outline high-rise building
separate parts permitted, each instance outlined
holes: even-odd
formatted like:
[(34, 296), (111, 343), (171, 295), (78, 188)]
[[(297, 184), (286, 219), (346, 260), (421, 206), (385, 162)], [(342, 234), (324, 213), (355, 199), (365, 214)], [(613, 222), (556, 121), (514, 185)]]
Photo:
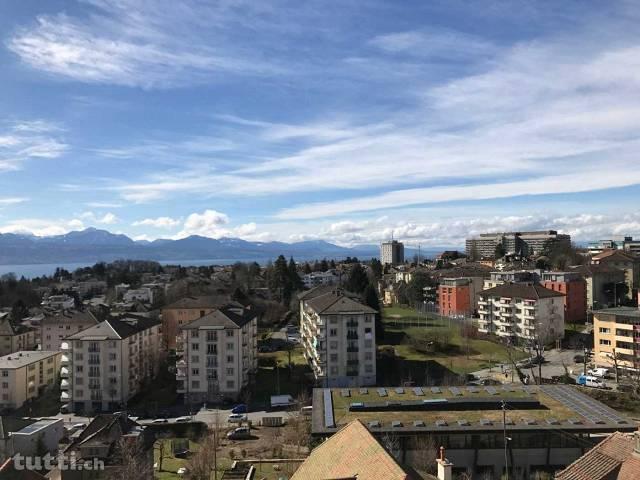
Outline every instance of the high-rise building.
[(404, 263), (404, 244), (395, 240), (392, 240), (387, 242), (382, 242), (380, 250), (380, 260), (383, 265), (396, 265)]
[(468, 257), (474, 260), (478, 260), (482, 258), (495, 258), (497, 246), (501, 246), (504, 254), (513, 254), (526, 257), (540, 255), (547, 253), (553, 248), (557, 246), (562, 246), (569, 247), (571, 241), (569, 235), (561, 234), (554, 230), (548, 230), (544, 231), (516, 232), (484, 233), (475, 238), (466, 239), (466, 253)]

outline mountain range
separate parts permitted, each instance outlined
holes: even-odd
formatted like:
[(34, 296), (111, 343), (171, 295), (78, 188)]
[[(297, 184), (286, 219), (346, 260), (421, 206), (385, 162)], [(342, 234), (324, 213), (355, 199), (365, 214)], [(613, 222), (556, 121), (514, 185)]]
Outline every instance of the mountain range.
[[(111, 261), (119, 259), (136, 259), (153, 260), (161, 262), (175, 262), (191, 260), (219, 260), (227, 262), (235, 260), (263, 262), (275, 258), (280, 254), (302, 260), (328, 258), (341, 259), (348, 256), (366, 259), (379, 256), (379, 247), (375, 245), (362, 245), (350, 248), (338, 246), (322, 240), (305, 241), (293, 243), (275, 242), (253, 242), (235, 238), (224, 238), (216, 239), (194, 235), (179, 240), (161, 239), (153, 241), (135, 241), (123, 234), (114, 234), (109, 231), (91, 228), (79, 231), (73, 231), (63, 235), (40, 237), (24, 234), (0, 233), (0, 265), (38, 264)], [(423, 255), (429, 256), (429, 252), (423, 250)], [(409, 249), (405, 255), (413, 255)]]

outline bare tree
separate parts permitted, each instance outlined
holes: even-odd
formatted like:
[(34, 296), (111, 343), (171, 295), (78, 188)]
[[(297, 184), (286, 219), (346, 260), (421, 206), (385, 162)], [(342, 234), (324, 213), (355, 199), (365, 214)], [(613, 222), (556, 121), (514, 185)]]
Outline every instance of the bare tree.
[(401, 444), (400, 440), (398, 436), (391, 433), (385, 433), (380, 440), (380, 442), (390, 455), (392, 455), (399, 463), (401, 460)]
[(158, 470), (163, 472), (163, 464), (164, 458), (168, 456), (169, 452), (169, 447), (167, 441), (168, 435), (162, 434), (157, 437), (154, 443), (154, 450), (158, 455)]
[(111, 480), (148, 479), (153, 478), (153, 465), (152, 456), (144, 449), (143, 441), (140, 437), (132, 439), (121, 438), (116, 447), (116, 456), (119, 467), (111, 471), (107, 477)]
[(435, 441), (432, 436), (416, 436), (412, 438), (411, 443), (412, 458), (410, 462), (410, 465), (421, 473), (436, 474), (437, 465), (436, 461), (438, 448)]

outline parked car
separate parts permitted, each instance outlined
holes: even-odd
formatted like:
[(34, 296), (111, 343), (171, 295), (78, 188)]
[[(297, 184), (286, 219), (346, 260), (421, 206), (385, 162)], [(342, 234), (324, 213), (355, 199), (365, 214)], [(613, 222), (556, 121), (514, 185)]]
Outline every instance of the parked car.
[(155, 419), (150, 423), (155, 424), (163, 424), (168, 423), (168, 420), (165, 418), (159, 418)]
[(291, 343), (300, 343), (300, 338), (296, 336), (290, 335), (287, 336), (287, 341)]
[(600, 378), (589, 375), (581, 375), (578, 377), (577, 384), (580, 385), (596, 388), (607, 388), (606, 383)]
[(573, 358), (574, 362), (577, 363), (584, 363), (585, 359), (585, 356), (582, 354), (576, 354)]
[(249, 427), (238, 427), (227, 433), (227, 438), (233, 440), (239, 440), (251, 438), (251, 432)]
[(234, 414), (246, 414), (248, 410), (246, 405), (244, 404), (239, 404), (235, 406), (234, 406), (231, 411)]
[(300, 413), (305, 416), (309, 416), (312, 415), (313, 410), (313, 406), (305, 406), (301, 408)]
[(175, 420), (176, 423), (190, 422), (193, 419), (189, 416), (180, 416), (182, 417), (177, 417)]
[(601, 378), (606, 376), (608, 372), (608, 368), (597, 368), (589, 370), (587, 372), (588, 375)]
[(233, 413), (228, 416), (228, 422), (231, 423), (242, 423), (242, 422), (247, 420), (247, 415), (243, 414), (237, 414)]

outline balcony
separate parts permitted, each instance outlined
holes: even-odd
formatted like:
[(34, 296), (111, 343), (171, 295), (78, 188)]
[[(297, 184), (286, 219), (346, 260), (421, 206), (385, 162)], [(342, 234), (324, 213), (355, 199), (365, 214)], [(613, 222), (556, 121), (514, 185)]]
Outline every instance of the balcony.
[(71, 397), (69, 393), (65, 391), (62, 391), (60, 397), (60, 402), (65, 403), (67, 403), (70, 399)]
[(350, 353), (354, 353), (359, 351), (359, 348), (356, 346), (351, 346), (347, 347), (346, 351)]
[(69, 361), (69, 356), (65, 354), (64, 353), (61, 357), (60, 364), (61, 366), (65, 366), (69, 365), (70, 359)]
[(68, 368), (64, 367), (62, 367), (60, 371), (60, 374), (61, 378), (69, 378), (69, 372)]
[(355, 359), (349, 359), (351, 360), (347, 360), (347, 362), (346, 362), (348, 366), (355, 366), (359, 365), (359, 360)]
[(68, 380), (64, 379), (62, 379), (60, 385), (61, 390), (68, 390), (70, 386), (70, 384)]
[(356, 332), (352, 331), (348, 331), (346, 337), (347, 339), (356, 340), (358, 339), (358, 335)]
[(62, 342), (60, 348), (63, 351), (68, 351), (70, 350), (70, 346), (68, 342)]

